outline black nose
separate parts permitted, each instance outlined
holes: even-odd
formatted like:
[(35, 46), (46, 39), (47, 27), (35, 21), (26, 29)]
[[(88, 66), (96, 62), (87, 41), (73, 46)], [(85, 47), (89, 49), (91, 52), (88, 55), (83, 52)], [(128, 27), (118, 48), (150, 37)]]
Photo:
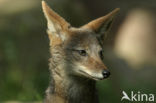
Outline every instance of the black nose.
[(103, 73), (103, 78), (108, 78), (110, 76), (110, 72), (107, 70), (103, 70), (102, 75)]

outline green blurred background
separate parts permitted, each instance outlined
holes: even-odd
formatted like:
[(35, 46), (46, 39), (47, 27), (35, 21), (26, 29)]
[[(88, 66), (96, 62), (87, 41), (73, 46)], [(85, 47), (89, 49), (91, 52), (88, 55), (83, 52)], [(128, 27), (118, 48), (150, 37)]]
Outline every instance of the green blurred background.
[[(25, 102), (34, 101), (42, 101), (45, 95), (45, 91), (48, 86), (49, 81), (48, 60), (50, 56), (49, 53), (49, 42), (48, 37), (46, 33), (46, 20), (44, 17), (41, 6), (41, 0), (0, 0), (0, 102), (5, 101), (21, 101)], [(124, 21), (129, 11), (136, 8), (142, 8), (146, 9), (153, 14), (155, 14), (156, 2), (155, 0), (103, 0), (46, 0), (49, 5), (75, 27), (78, 27), (98, 17), (105, 15), (111, 11), (115, 8), (119, 7), (121, 10), (115, 21), (111, 31), (105, 42), (106, 51), (105, 49), (105, 62), (108, 67), (112, 73), (112, 75), (110, 79), (98, 82), (97, 84), (99, 95), (100, 103), (121, 103), (122, 91), (126, 91), (129, 95), (131, 91), (145, 93), (152, 93), (156, 95), (156, 69), (155, 62), (150, 63), (150, 62), (141, 64), (136, 66), (131, 66), (129, 62), (119, 56), (118, 57), (114, 51), (116, 35), (118, 34), (116, 33)], [(156, 50), (152, 48), (156, 47), (155, 41), (150, 49), (156, 54)], [(156, 31), (153, 36), (156, 42)], [(129, 103), (126, 100), (122, 103)], [(142, 50), (146, 52), (146, 49)], [(152, 18), (156, 19), (155, 16)]]

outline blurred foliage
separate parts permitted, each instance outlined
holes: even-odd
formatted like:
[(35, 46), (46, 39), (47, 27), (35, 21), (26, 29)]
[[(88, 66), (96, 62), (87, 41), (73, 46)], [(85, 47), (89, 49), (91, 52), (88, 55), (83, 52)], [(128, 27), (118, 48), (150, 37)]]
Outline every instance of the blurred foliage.
[[(46, 21), (43, 14), (41, 9), (40, 0), (34, 0), (31, 6), (25, 6), (25, 10), (20, 8), (24, 6), (18, 6), (18, 13), (14, 10), (10, 13), (9, 5), (11, 8), (12, 4), (9, 0), (2, 0), (0, 5), (2, 9), (0, 15), (0, 101), (16, 100), (23, 101), (42, 101), (44, 97), (45, 91), (47, 87), (49, 82), (48, 59), (50, 57), (49, 52), (49, 44), (48, 37), (46, 34)], [(143, 92), (156, 93), (156, 84), (154, 75), (155, 71), (154, 67), (149, 67), (153, 69), (143, 69), (142, 74), (138, 75), (141, 71), (135, 71), (131, 70), (129, 66), (123, 61), (115, 57), (113, 53), (108, 52), (108, 59), (106, 62), (111, 69), (113, 75), (111, 79), (99, 82), (97, 86), (98, 87), (100, 99), (101, 103), (105, 102), (110, 103), (120, 103), (121, 96), (122, 90), (133, 91), (143, 90)], [(99, 16), (105, 15), (107, 13), (115, 7), (119, 7), (119, 3), (113, 1), (106, 0), (105, 3), (102, 0), (90, 2), (89, 0), (84, 1), (82, 0), (47, 0), (51, 7), (68, 21), (72, 24), (76, 26), (80, 26), (90, 20)], [(21, 2), (14, 0), (14, 3), (18, 5), (28, 5), (29, 3)], [(108, 39), (109, 43), (113, 42), (113, 36), (109, 36)], [(126, 8), (123, 4), (127, 2), (122, 2), (120, 7)], [(7, 10), (5, 10), (5, 6), (1, 6), (6, 4), (7, 1)], [(27, 0), (31, 5), (32, 0)], [(116, 30), (114, 28), (113, 34)], [(96, 5), (97, 8), (93, 7)], [(123, 15), (123, 12), (120, 14)], [(116, 22), (119, 23), (120, 21)]]
[(20, 100), (24, 101), (29, 100), (42, 100), (44, 93), (45, 90), (47, 86), (49, 78), (48, 75), (48, 60), (47, 58), (49, 54), (48, 51), (48, 39), (46, 35), (45, 29), (46, 25), (43, 20), (44, 20), (44, 18), (42, 12), (40, 7), (36, 8), (29, 9), (23, 12), (18, 12), (14, 14), (2, 15), (1, 14), (0, 25), (0, 77), (1, 75), (0, 82), (0, 101), (13, 100)]

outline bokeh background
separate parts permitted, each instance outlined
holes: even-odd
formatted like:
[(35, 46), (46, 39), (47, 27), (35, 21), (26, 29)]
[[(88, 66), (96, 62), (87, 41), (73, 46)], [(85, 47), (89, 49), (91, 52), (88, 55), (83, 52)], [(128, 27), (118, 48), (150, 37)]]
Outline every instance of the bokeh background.
[[(78, 27), (94, 19), (107, 14), (115, 8), (119, 7), (121, 9), (118, 15), (115, 20), (111, 30), (105, 41), (105, 62), (112, 74), (110, 79), (98, 82), (97, 86), (99, 94), (100, 103), (129, 103), (125, 100), (121, 102), (122, 93), (123, 89), (128, 95), (133, 90), (136, 94), (139, 90), (143, 94), (149, 94), (151, 93), (156, 95), (156, 10), (156, 0), (46, 0), (49, 5), (75, 27)], [(41, 0), (0, 0), (0, 103), (11, 101), (8, 103), (13, 103), (13, 101), (25, 102), (30, 103), (33, 101), (42, 101), (44, 97), (46, 88), (48, 87), (49, 79), (48, 62), (49, 56), (49, 42), (48, 37), (46, 33), (46, 20), (44, 17), (41, 6)]]

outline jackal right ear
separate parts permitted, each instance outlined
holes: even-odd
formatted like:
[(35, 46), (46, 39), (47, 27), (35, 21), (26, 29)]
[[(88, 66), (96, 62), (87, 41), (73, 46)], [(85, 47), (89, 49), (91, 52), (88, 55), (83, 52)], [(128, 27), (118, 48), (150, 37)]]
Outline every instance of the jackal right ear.
[(71, 25), (67, 22), (60, 16), (55, 12), (47, 5), (45, 1), (42, 1), (42, 5), (43, 11), (47, 20), (48, 28), (48, 33), (49, 33), (58, 37), (60, 37), (60, 39), (65, 39), (65, 36), (67, 35), (60, 33), (63, 32), (67, 31), (70, 26)]

